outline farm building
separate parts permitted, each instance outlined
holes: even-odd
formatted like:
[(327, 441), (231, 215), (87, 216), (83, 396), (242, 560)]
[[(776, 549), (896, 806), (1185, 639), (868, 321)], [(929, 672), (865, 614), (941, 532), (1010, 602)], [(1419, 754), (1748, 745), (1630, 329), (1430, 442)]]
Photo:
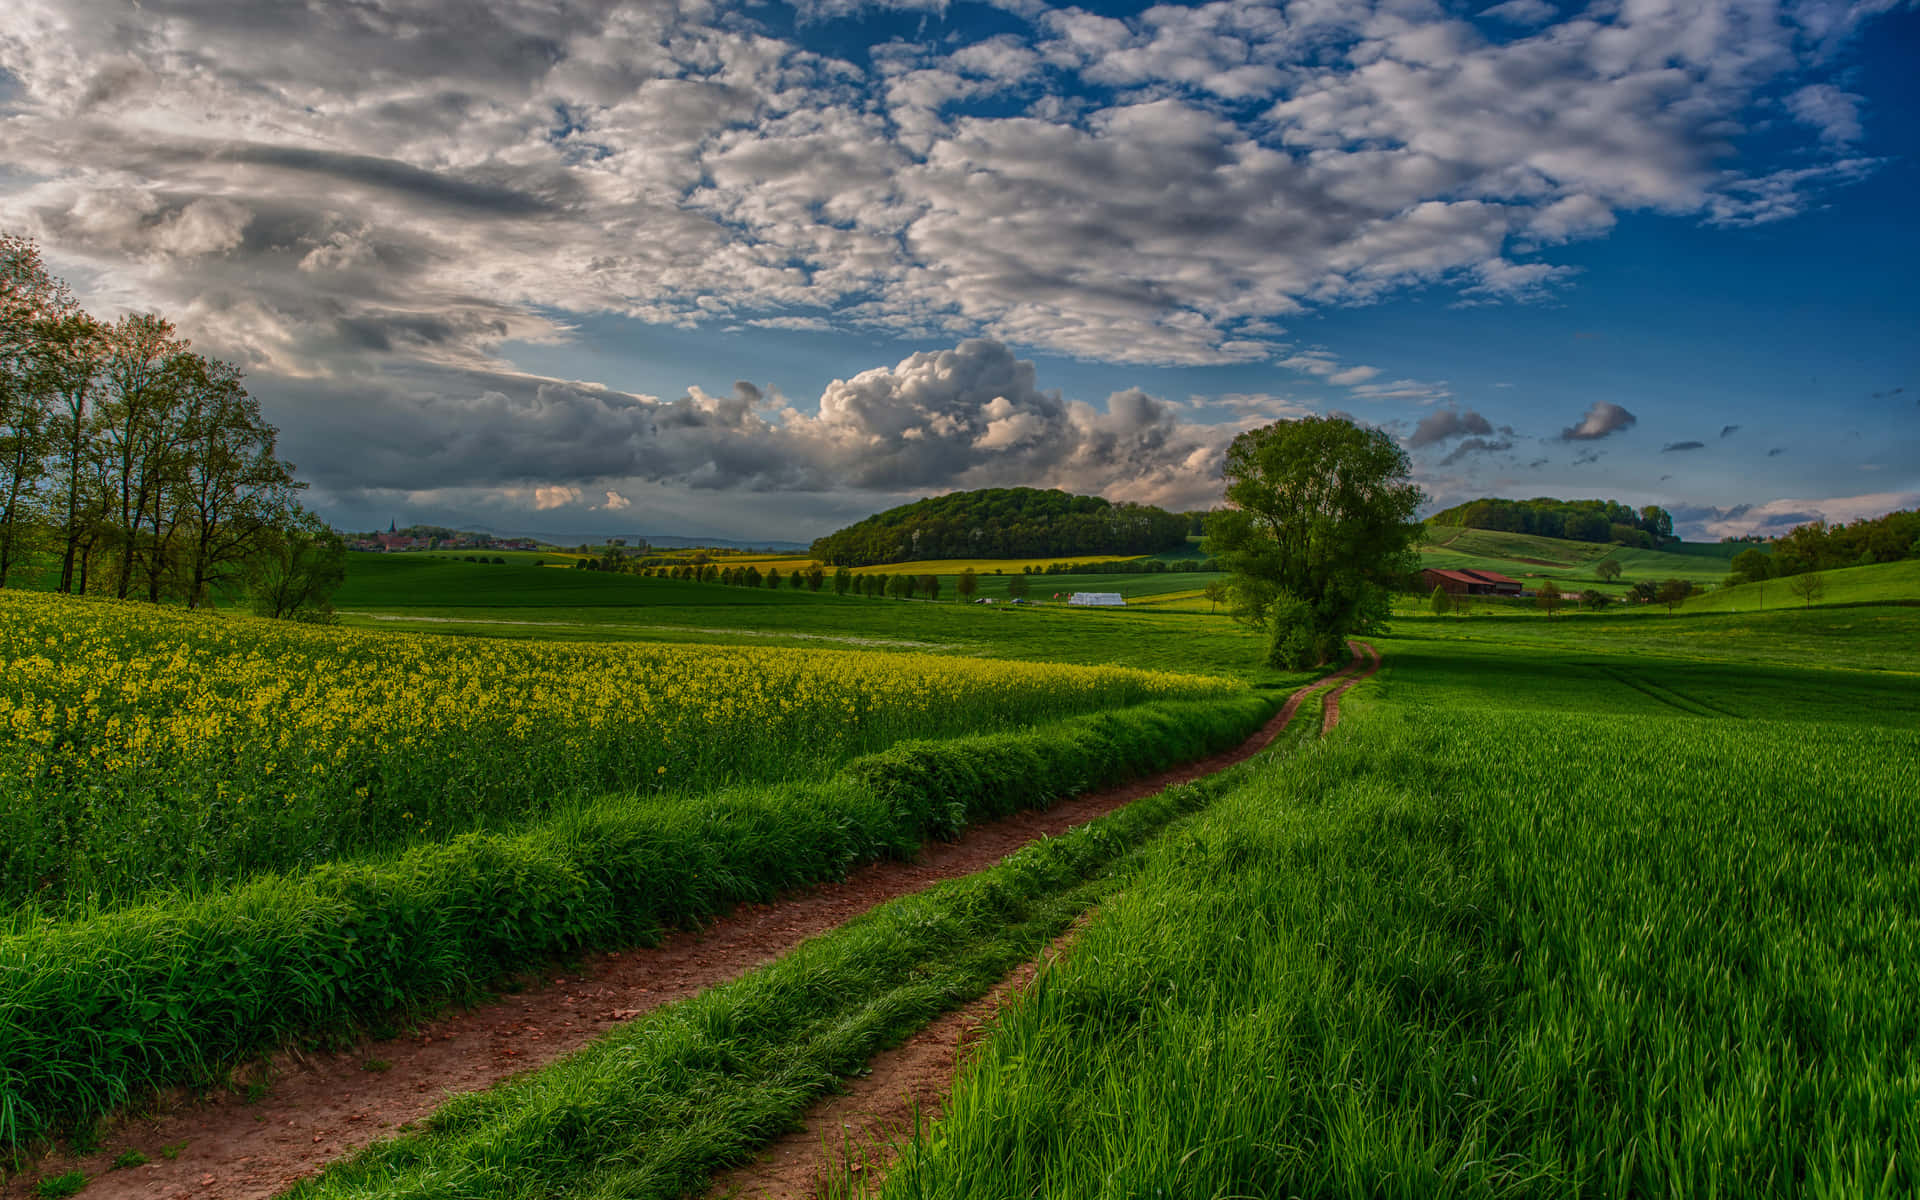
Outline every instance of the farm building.
[(1424, 587), (1429, 590), (1438, 587), (1450, 595), (1480, 595), (1521, 596), (1522, 585), (1519, 581), (1492, 571), (1462, 568), (1458, 569), (1425, 569), (1422, 573)]
[(1124, 606), (1125, 602), (1123, 596), (1119, 593), (1077, 592), (1071, 594), (1068, 600), (1069, 605), (1082, 606), (1102, 606), (1111, 607)]

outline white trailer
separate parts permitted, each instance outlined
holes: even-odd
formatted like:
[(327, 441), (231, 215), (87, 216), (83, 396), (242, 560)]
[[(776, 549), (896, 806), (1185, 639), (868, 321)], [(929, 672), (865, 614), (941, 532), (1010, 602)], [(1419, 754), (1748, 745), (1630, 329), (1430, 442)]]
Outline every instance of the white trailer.
[(1068, 601), (1069, 605), (1078, 606), (1120, 607), (1125, 605), (1124, 597), (1119, 593), (1077, 592), (1071, 594)]

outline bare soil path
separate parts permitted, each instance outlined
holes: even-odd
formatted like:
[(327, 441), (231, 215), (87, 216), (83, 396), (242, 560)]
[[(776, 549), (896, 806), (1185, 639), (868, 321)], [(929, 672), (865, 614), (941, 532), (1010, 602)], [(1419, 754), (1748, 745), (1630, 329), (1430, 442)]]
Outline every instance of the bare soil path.
[[(803, 1200), (851, 1192), (850, 1181), (876, 1179), (892, 1162), (893, 1147), (913, 1135), (916, 1122), (923, 1125), (941, 1114), (957, 1070), (970, 1048), (984, 1037), (996, 1012), (1035, 977), (1038, 962), (1023, 964), (979, 999), (932, 1022), (901, 1045), (871, 1059), (866, 1074), (847, 1081), (843, 1091), (813, 1106), (801, 1127), (773, 1141), (754, 1161), (715, 1176), (708, 1200)], [(1351, 659), (1345, 669), (1295, 691), (1261, 736), (1270, 742), (1309, 696), (1330, 686), (1324, 702), (1322, 735), (1339, 724), (1338, 698), (1379, 670), (1380, 654), (1368, 644), (1350, 640)], [(1039, 956), (1048, 962), (1064, 953), (1087, 918), (1083, 918)]]
[[(671, 934), (656, 947), (594, 953), (575, 970), (545, 976), (516, 994), (438, 1016), (402, 1038), (367, 1042), (338, 1053), (282, 1052), (245, 1075), (266, 1085), (200, 1099), (182, 1093), (165, 1097), (152, 1115), (125, 1117), (102, 1126), (97, 1154), (52, 1154), (8, 1178), (0, 1192), (7, 1199), (32, 1197), (37, 1179), (79, 1169), (87, 1176), (87, 1200), (265, 1200), (340, 1158), (428, 1116), (449, 1098), (543, 1066), (651, 1009), (732, 980), (886, 901), (980, 870), (1040, 837), (1056, 835), (1149, 794), (1217, 772), (1264, 749), (1286, 726), (1309, 693), (1352, 680), (1358, 655), (1344, 669), (1295, 691), (1269, 722), (1238, 747), (1155, 775), (968, 829), (954, 842), (927, 842), (916, 861), (868, 863), (840, 882), (825, 884), (765, 905), (743, 905), (701, 930)], [(953, 1063), (952, 1050), (942, 1051), (972, 1013), (990, 1014), (997, 1005), (984, 1000), (943, 1019), (904, 1046), (932, 1047), (924, 1070), (943, 1096)], [(113, 1160), (130, 1149), (145, 1155), (146, 1163), (114, 1170)]]

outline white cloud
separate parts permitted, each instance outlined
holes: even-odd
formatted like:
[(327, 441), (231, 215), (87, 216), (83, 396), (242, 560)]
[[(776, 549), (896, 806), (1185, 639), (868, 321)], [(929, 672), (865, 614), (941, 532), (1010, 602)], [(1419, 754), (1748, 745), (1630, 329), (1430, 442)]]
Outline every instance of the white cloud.
[(1596, 400), (1587, 410), (1581, 420), (1574, 425), (1563, 429), (1559, 436), (1562, 441), (1591, 441), (1601, 439), (1631, 427), (1637, 422), (1637, 416), (1616, 403)]
[(1798, 121), (1817, 130), (1823, 141), (1836, 146), (1846, 146), (1860, 140), (1863, 135), (1860, 113), (1863, 97), (1845, 92), (1829, 84), (1814, 84), (1799, 89), (1788, 96), (1786, 102), (1788, 108)]
[[(1744, 0), (1600, 5), (1560, 20), (1537, 0), (1510, 0), (1469, 18), (1423, 4), (1232, 3), (1154, 7), (1126, 20), (1011, 1), (1029, 26), (895, 43), (848, 62), (820, 23), (864, 7), (853, 0), (809, 0), (798, 31), (758, 25), (751, 7), (496, 0), (457, 6), (215, 5), (199, 0), (16, 0), (0, 38), (0, 226), (36, 235), (58, 261), (79, 264), (118, 305), (168, 310), (201, 347), (242, 363), (262, 393), (356, 398), (357, 424), (295, 417), (286, 449), (349, 486), (475, 473), (498, 430), (532, 430), (534, 479), (613, 481), (596, 463), (715, 486), (865, 487), (1048, 470), (1177, 491), (1167, 464), (1214, 452), (1219, 439), (1175, 420), (1170, 402), (1119, 402), (1136, 422), (1016, 387), (941, 400), (913, 362), (837, 383), (816, 419), (765, 421), (741, 395), (660, 401), (522, 373), (502, 357), (513, 343), (565, 344), (590, 315), (613, 314), (668, 327), (843, 330), (965, 349), (971, 338), (1097, 361), (1197, 365), (1276, 361), (1368, 400), (1440, 401), (1449, 389), (1278, 342), (1290, 315), (1436, 286), (1474, 301), (1531, 302), (1568, 279), (1539, 249), (1607, 234), (1622, 212), (1655, 212), (1734, 225), (1785, 219), (1878, 164), (1842, 150), (1861, 138), (1860, 97), (1806, 77), (1824, 52), (1882, 8)], [(1784, 109), (1821, 135), (1820, 152), (1787, 160), (1740, 158), (1732, 134), (1785, 93)], [(408, 434), (361, 460), (350, 440), (369, 427)], [(890, 7), (941, 14), (941, 3), (901, 0)], [(868, 458), (850, 450), (855, 438), (881, 439)], [(984, 414), (998, 394), (1014, 411)]]
[(541, 486), (534, 489), (534, 506), (536, 510), (543, 511), (559, 508), (579, 503), (582, 495), (580, 488), (568, 486)]
[(602, 507), (607, 511), (621, 511), (632, 507), (632, 502), (629, 498), (614, 490), (609, 489), (604, 492), (605, 501)]
[(1896, 491), (1819, 499), (1778, 499), (1758, 505), (1743, 505), (1723, 510), (1710, 510), (1701, 516), (1701, 528), (1716, 538), (1752, 535), (1779, 536), (1799, 525), (1821, 519), (1833, 524), (1880, 516), (1893, 511), (1920, 507), (1920, 491)]

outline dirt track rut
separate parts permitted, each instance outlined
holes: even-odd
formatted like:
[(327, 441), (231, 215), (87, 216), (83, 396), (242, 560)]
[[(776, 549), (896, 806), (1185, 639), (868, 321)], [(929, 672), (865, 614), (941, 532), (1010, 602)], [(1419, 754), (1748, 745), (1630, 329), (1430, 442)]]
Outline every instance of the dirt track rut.
[[(1283, 730), (1307, 696), (1332, 684), (1339, 692), (1357, 681), (1358, 652), (1345, 668), (1294, 692), (1271, 720), (1239, 747), (1156, 775), (966, 830), (955, 842), (928, 842), (917, 861), (869, 863), (846, 878), (763, 905), (744, 905), (702, 930), (672, 934), (657, 947), (595, 953), (576, 970), (547, 976), (525, 990), (473, 1008), (445, 1013), (402, 1038), (364, 1043), (338, 1053), (281, 1053), (251, 1073), (268, 1084), (260, 1094), (224, 1093), (201, 1099), (178, 1095), (166, 1098), (154, 1115), (122, 1118), (103, 1127), (96, 1155), (52, 1155), (8, 1179), (0, 1197), (31, 1197), (35, 1179), (78, 1169), (87, 1175), (86, 1200), (266, 1200), (322, 1167), (429, 1115), (447, 1099), (538, 1068), (651, 1009), (732, 980), (881, 903), (990, 866), (1030, 841), (1061, 832), (1170, 786), (1211, 774), (1258, 753)], [(989, 1015), (998, 1001), (990, 996), (940, 1021), (894, 1053), (951, 1039), (970, 1014)], [(943, 1096), (954, 1063), (938, 1050), (925, 1073)], [(141, 1166), (112, 1170), (112, 1158), (132, 1148), (149, 1159)]]

